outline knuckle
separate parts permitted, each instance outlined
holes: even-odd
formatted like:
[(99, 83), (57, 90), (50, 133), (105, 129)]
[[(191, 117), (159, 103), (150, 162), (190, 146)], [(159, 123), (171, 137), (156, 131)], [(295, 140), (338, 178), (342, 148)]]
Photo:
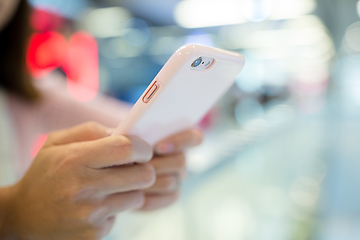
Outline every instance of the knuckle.
[(122, 135), (117, 135), (112, 137), (113, 139), (113, 145), (116, 147), (129, 147), (130, 151), (133, 147), (133, 145), (129, 138), (126, 137)]
[(50, 132), (48, 135), (47, 141), (51, 141), (54, 137), (55, 136), (55, 132)]
[(76, 177), (72, 177), (69, 181), (66, 182), (66, 187), (62, 188), (61, 193), (62, 196), (68, 201), (74, 204), (79, 203), (81, 203), (91, 198), (94, 194), (94, 189), (86, 185), (83, 181)]
[(156, 179), (156, 174), (154, 169), (152, 165), (150, 164), (143, 164), (141, 165), (140, 165), (142, 169), (139, 172), (141, 177), (141, 181), (144, 187), (146, 188), (151, 186), (155, 183)]
[(100, 125), (98, 123), (91, 121), (86, 123), (83, 126), (85, 130), (89, 136), (89, 137), (94, 138), (99, 134), (97, 134), (99, 131)]
[(84, 223), (86, 223), (93, 226), (97, 225), (98, 222), (107, 214), (109, 210), (108, 209), (105, 205), (98, 203), (88, 203), (90, 204), (85, 204), (77, 209), (76, 214), (76, 218)]
[(51, 145), (55, 144), (53, 143), (56, 142), (56, 139), (60, 131), (53, 131), (48, 134), (45, 144), (46, 143), (47, 143)]
[(74, 202), (80, 201), (86, 199), (88, 199), (96, 195), (97, 191), (97, 190), (91, 187), (88, 187), (80, 186), (80, 184), (78, 184), (78, 187), (74, 187), (71, 193), (71, 197)]
[(74, 164), (78, 162), (79, 157), (79, 153), (76, 148), (72, 145), (70, 143), (70, 145), (66, 147), (66, 153), (61, 163), (62, 166), (65, 167), (72, 167)]
[(78, 207), (78, 208), (75, 215), (76, 219), (77, 219), (83, 222), (87, 222), (90, 223), (91, 221), (91, 217), (93, 214), (94, 210), (92, 206), (87, 205), (85, 206)]
[(48, 170), (47, 175), (52, 176), (60, 176), (64, 174), (64, 172), (68, 172), (75, 168), (76, 168), (76, 164), (78, 163), (79, 155), (72, 145), (70, 145), (65, 147), (59, 148), (57, 154), (56, 153), (55, 155), (53, 151), (47, 151), (46, 153), (51, 162), (52, 165), (53, 163), (53, 167), (49, 172)]
[(84, 122), (84, 127), (90, 130), (93, 130), (98, 128), (99, 126), (99, 124), (94, 121), (90, 121), (85, 123)]
[(113, 146), (116, 148), (121, 148), (122, 155), (126, 158), (128, 158), (130, 159), (133, 153), (134, 148), (133, 144), (130, 139), (122, 135), (117, 135), (119, 136), (113, 136)]
[(74, 199), (78, 192), (77, 191), (75, 187), (71, 187), (73, 188), (67, 189), (68, 190), (62, 192), (62, 197), (61, 201), (66, 202), (70, 206), (69, 208), (64, 210), (68, 216), (68, 218), (77, 221), (75, 222), (80, 222), (83, 224), (88, 224), (92, 225), (94, 219), (94, 213), (98, 212), (99, 207), (99, 203), (93, 202), (89, 202), (89, 198), (79, 200), (79, 199), (76, 200)]

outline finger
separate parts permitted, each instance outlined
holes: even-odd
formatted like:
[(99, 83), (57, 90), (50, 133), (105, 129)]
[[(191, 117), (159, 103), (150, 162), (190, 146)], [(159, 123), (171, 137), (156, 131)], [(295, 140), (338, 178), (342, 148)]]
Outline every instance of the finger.
[(103, 205), (108, 211), (106, 215), (103, 217), (106, 219), (117, 214), (118, 213), (128, 210), (137, 209), (141, 208), (144, 205), (145, 201), (145, 196), (143, 192), (139, 191), (135, 191), (133, 192), (121, 193), (110, 195), (104, 200)]
[(72, 144), (72, 148), (68, 149), (66, 153), (68, 159), (77, 161), (88, 168), (99, 169), (136, 162), (139, 163), (144, 163), (149, 161), (154, 154), (150, 145), (141, 139), (134, 137), (128, 137), (120, 135), (103, 138), (93, 141), (84, 142)]
[(180, 193), (176, 192), (175, 193), (160, 195), (146, 194), (145, 197), (145, 203), (141, 209), (139, 210), (149, 211), (154, 210), (165, 207), (173, 203), (178, 199)]
[(82, 198), (91, 197), (103, 197), (111, 194), (131, 191), (144, 189), (148, 188), (154, 184), (156, 180), (156, 176), (155, 172), (153, 168), (150, 164), (138, 164), (134, 165), (130, 165), (118, 167), (99, 170), (91, 170), (94, 172), (87, 173), (86, 186), (86, 191), (87, 195), (83, 194)]
[(86, 141), (90, 141), (98, 139), (103, 138), (109, 135), (108, 132), (108, 128), (95, 122), (88, 122), (83, 124), (67, 129), (57, 131), (50, 133), (44, 146), (55, 145), (61, 145), (70, 143)]
[(171, 175), (167, 174), (169, 175), (164, 175), (158, 176), (154, 184), (149, 188), (144, 191), (147, 193), (168, 193), (175, 192), (177, 189), (178, 191), (179, 183), (179, 177), (175, 175)]
[(164, 140), (159, 142), (155, 147), (155, 153), (162, 155), (181, 151), (187, 148), (192, 147), (199, 145), (202, 141), (203, 137), (203, 132), (197, 129), (191, 129), (174, 135)]
[[(101, 239), (105, 238), (110, 232), (113, 227), (113, 226), (115, 222), (115, 216), (111, 216), (104, 220), (104, 221), (101, 227), (101, 231), (98, 233), (100, 234), (98, 234)], [(87, 239), (89, 239), (88, 237)]]
[(179, 154), (170, 155), (164, 156), (157, 156), (153, 158), (150, 162), (153, 166), (157, 174), (175, 173), (181, 171), (185, 168), (186, 163), (185, 156), (185, 155), (181, 153)]

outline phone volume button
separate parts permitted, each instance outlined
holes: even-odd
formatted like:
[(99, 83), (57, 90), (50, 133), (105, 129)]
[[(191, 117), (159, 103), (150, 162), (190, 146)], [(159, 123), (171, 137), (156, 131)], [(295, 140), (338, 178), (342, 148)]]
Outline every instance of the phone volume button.
[(160, 87), (159, 83), (157, 81), (153, 83), (153, 84), (144, 96), (142, 100), (144, 103), (148, 103), (158, 90)]

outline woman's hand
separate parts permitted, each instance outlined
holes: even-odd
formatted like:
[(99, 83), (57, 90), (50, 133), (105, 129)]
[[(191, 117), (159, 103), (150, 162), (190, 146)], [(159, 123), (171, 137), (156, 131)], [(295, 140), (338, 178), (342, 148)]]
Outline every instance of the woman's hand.
[[(106, 235), (112, 227), (115, 214), (130, 209), (137, 209), (144, 205), (145, 199), (142, 190), (153, 185), (156, 177), (154, 167), (147, 162), (153, 157), (153, 149), (142, 140), (136, 138), (120, 136), (108, 136), (107, 128), (94, 123), (88, 123), (70, 129), (51, 133), (46, 142), (36, 157), (30, 169), (19, 183), (3, 191), (6, 195), (0, 205), (4, 214), (3, 224), (0, 228), (0, 239), (67, 239), (99, 239)], [(115, 166), (134, 162), (138, 164), (131, 165)]]
[(180, 182), (186, 173), (185, 166), (185, 157), (183, 151), (191, 147), (198, 145), (202, 142), (203, 136), (202, 131), (195, 129), (192, 129), (172, 136), (160, 142), (156, 145), (154, 150), (155, 154), (150, 163), (154, 168), (157, 176), (155, 184), (146, 190), (145, 203), (141, 210), (153, 210), (167, 206), (177, 200), (178, 196), (178, 190), (180, 186)]

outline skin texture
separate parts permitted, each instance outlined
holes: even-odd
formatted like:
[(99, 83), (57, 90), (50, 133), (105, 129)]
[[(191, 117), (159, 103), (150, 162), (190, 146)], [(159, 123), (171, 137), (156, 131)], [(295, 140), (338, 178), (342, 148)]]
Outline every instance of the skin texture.
[[(153, 149), (145, 142), (138, 138), (122, 136), (109, 136), (109, 130), (105, 127), (95, 123), (87, 123), (71, 128), (51, 133), (46, 142), (36, 157), (28, 172), (20, 182), (11, 187), (0, 189), (0, 210), (3, 214), (0, 219), (0, 239), (100, 239), (107, 235), (111, 229), (117, 213), (131, 209), (152, 210), (166, 206), (174, 202), (178, 196), (178, 190), (181, 174), (184, 170), (185, 164), (185, 159), (182, 153), (185, 148), (199, 144), (202, 138), (202, 133), (197, 130), (190, 130), (173, 136), (165, 140), (155, 147), (155, 156)], [(174, 146), (165, 153), (157, 149), (163, 143)]]
[(10, 20), (13, 15), (19, 4), (20, 0), (0, 0), (0, 31), (3, 29)]

